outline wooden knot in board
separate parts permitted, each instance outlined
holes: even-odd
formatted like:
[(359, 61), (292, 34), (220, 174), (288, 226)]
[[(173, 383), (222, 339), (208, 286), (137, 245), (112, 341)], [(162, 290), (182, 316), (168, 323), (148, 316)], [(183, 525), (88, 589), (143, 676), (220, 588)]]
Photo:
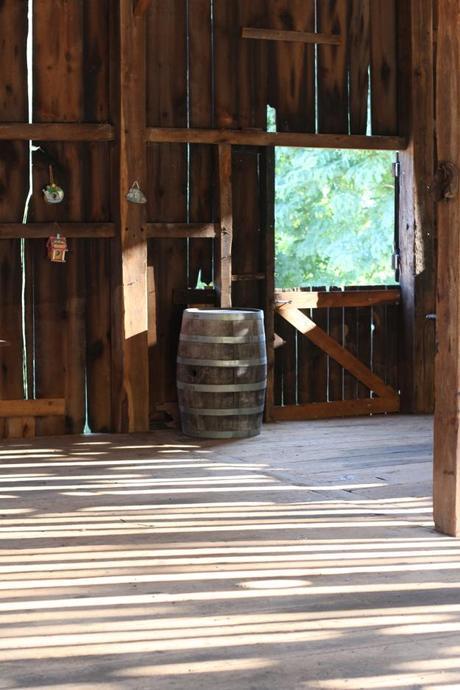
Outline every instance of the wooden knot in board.
[(457, 166), (453, 163), (449, 161), (441, 161), (439, 163), (433, 180), (432, 189), (436, 201), (446, 201), (454, 198), (458, 195), (459, 181), (459, 172)]

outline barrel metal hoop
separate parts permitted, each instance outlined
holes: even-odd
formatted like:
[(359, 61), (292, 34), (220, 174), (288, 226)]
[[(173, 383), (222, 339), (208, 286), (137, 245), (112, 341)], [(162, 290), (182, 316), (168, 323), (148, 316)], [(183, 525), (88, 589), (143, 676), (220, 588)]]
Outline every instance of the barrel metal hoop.
[(233, 392), (248, 392), (265, 390), (266, 386), (266, 380), (262, 381), (244, 384), (201, 384), (189, 383), (177, 381), (177, 388), (180, 390), (187, 390), (193, 392), (205, 392), (210, 393)]
[(196, 319), (235, 321), (249, 321), (250, 323), (254, 323), (254, 321), (263, 320), (263, 314), (262, 310), (245, 311), (239, 311), (234, 313), (230, 312), (221, 312), (202, 310), (204, 311), (194, 312), (190, 310), (186, 310), (187, 318)]
[(186, 335), (180, 334), (180, 342), (216, 343), (214, 344), (238, 344), (261, 343), (265, 342), (265, 336), (213, 336), (191, 335)]
[(178, 355), (177, 360), (177, 364), (190, 365), (198, 367), (218, 367), (222, 368), (239, 367), (249, 367), (263, 365), (267, 364), (267, 358), (253, 359), (223, 360), (209, 359), (201, 359), (185, 358)]
[(189, 415), (204, 416), (216, 416), (221, 417), (230, 416), (234, 416), (257, 415), (262, 413), (264, 409), (264, 405), (256, 407), (240, 408), (222, 408), (216, 409), (194, 408), (188, 408), (180, 406), (181, 413)]

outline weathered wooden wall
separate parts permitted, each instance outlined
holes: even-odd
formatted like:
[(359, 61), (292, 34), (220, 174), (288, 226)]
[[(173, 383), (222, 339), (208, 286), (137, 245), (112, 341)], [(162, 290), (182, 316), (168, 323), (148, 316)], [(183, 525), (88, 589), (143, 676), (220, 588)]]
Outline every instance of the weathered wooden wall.
[[(33, 9), (32, 129), (27, 129), (27, 0), (4, 0), (0, 5), (0, 89), (0, 239), (0, 265), (0, 337), (12, 344), (0, 349), (0, 399), (21, 401), (28, 385), (28, 397), (48, 400), (55, 413), (37, 418), (36, 433), (44, 434), (82, 431), (86, 417), (92, 431), (146, 429), (148, 422), (167, 418), (175, 401), (175, 355), (185, 290), (216, 280), (217, 243), (212, 232), (186, 231), (191, 224), (219, 224), (217, 142), (216, 129), (229, 131), (233, 143), (244, 132), (245, 142), (233, 146), (233, 306), (265, 307), (268, 333), (273, 331), (273, 200), (272, 151), (259, 135), (267, 129), (267, 106), (275, 107), (278, 136), (310, 135), (310, 145), (396, 147), (399, 142), (396, 0), (155, 0), (150, 3), (133, 0), (34, 0)], [(328, 396), (353, 395), (357, 386), (332, 365), (325, 385), (325, 355), (316, 358), (315, 377), (306, 368), (312, 353), (308, 342), (299, 343), (297, 399)], [(244, 27), (341, 35), (339, 45), (241, 38)], [(55, 222), (63, 224), (71, 247), (67, 265), (53, 265), (45, 258), (45, 241)], [(370, 316), (330, 312), (329, 332), (357, 334)], [(47, 181), (49, 163), (66, 192), (64, 204), (46, 207), (40, 191)], [(280, 324), (287, 338), (283, 380), (272, 376), (277, 398), (291, 399), (289, 355), (296, 336)], [(123, 189), (138, 177), (149, 200), (145, 209), (128, 208)], [(29, 186), (28, 139), (33, 140), (33, 191), (26, 225), (21, 226)], [(205, 130), (205, 143), (187, 143), (186, 131)], [(19, 406), (12, 427), (33, 425)], [(9, 434), (9, 421), (0, 415), (0, 435)], [(14, 130), (4, 128), (11, 122), (20, 123)]]

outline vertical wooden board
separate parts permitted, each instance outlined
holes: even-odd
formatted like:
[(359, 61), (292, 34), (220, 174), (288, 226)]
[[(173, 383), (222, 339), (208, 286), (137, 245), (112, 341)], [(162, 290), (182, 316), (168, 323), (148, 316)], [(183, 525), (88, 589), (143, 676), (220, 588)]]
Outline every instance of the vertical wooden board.
[(283, 405), (297, 404), (297, 330), (281, 317), (278, 317), (275, 327), (276, 333), (285, 341), (284, 345), (276, 350), (275, 377), (281, 379), (275, 383), (275, 391), (281, 389), (281, 399)]
[[(107, 432), (112, 428), (111, 409), (111, 334), (110, 245), (109, 241), (97, 239), (84, 241), (84, 251), (86, 259), (86, 331), (87, 348), (86, 373), (88, 424), (92, 432)], [(109, 85), (110, 68), (109, 11), (109, 0), (100, 0), (96, 3), (86, 0), (84, 10), (84, 110), (85, 120), (92, 122), (104, 122), (110, 120)], [(85, 218), (89, 221), (107, 221), (111, 219), (110, 202), (110, 145), (93, 143), (88, 146), (84, 183), (85, 187)]]
[[(351, 352), (354, 356), (358, 357), (358, 316), (356, 308), (344, 308), (343, 313), (344, 322), (343, 331), (343, 344), (345, 348)], [(344, 370), (344, 400), (356, 399), (358, 396), (358, 381), (348, 372)], [(346, 287), (347, 290), (359, 289), (360, 288)]]
[[(311, 382), (311, 398), (312, 402), (326, 402), (328, 399), (328, 356), (319, 348), (314, 346), (310, 352), (312, 377)], [(328, 326), (328, 316), (327, 309), (315, 309), (311, 311), (311, 318), (318, 326), (327, 332)], [(315, 291), (324, 291), (325, 287), (311, 287)]]
[[(329, 401), (343, 400), (343, 382), (344, 370), (342, 366), (329, 357), (328, 369), (329, 371), (329, 381), (328, 385), (329, 391)], [(339, 344), (343, 345), (344, 332), (343, 331), (343, 324), (344, 312), (343, 308), (328, 308), (328, 332), (330, 336), (336, 340)], [(341, 291), (341, 288), (331, 288), (331, 291)]]
[[(234, 234), (232, 254), (233, 274), (254, 274), (263, 271), (263, 238), (261, 230), (261, 222), (259, 196), (259, 152), (255, 149), (235, 150), (233, 157), (233, 197), (234, 219)], [(258, 308), (264, 306), (261, 297), (261, 280), (246, 280), (233, 282), (233, 306), (243, 308)]]
[(274, 369), (275, 363), (274, 340), (274, 323), (275, 319), (274, 306), (274, 298), (275, 282), (274, 278), (275, 244), (275, 220), (274, 216), (275, 192), (275, 154), (274, 147), (266, 147), (261, 151), (260, 168), (260, 204), (261, 224), (263, 235), (265, 281), (263, 286), (264, 290), (265, 328), (267, 351), (267, 390), (265, 412), (265, 421), (271, 421), (274, 402)]
[(369, 75), (370, 53), (370, 6), (373, 0), (350, 0), (348, 19), (348, 41), (349, 49), (348, 56), (349, 84), (349, 104), (350, 134), (366, 134), (368, 121)]
[[(358, 349), (357, 356), (368, 368), (372, 368), (372, 316), (370, 307), (357, 308), (358, 334)], [(368, 388), (359, 382), (358, 387), (358, 398), (365, 398), (370, 397), (370, 392)]]
[(348, 91), (346, 66), (347, 56), (347, 22), (348, 0), (321, 0), (318, 4), (318, 31), (330, 34), (337, 34), (341, 36), (342, 41), (340, 45), (319, 45), (318, 50), (318, 132), (323, 133), (348, 133)]
[(215, 88), (215, 120), (217, 128), (227, 128), (234, 129), (239, 127), (239, 93), (241, 85), (236, 77), (238, 73), (240, 42), (241, 44), (238, 5), (238, 0), (214, 0), (214, 44), (215, 76), (214, 80)]
[(372, 134), (385, 135), (395, 135), (398, 131), (397, 98), (397, 33), (396, 4), (395, 0), (371, 0), (370, 9), (371, 65), (371, 94)]
[[(277, 111), (277, 131), (315, 132), (315, 46), (275, 41), (270, 46), (270, 61), (269, 94), (270, 103)], [(311, 32), (315, 31), (315, 0), (269, 0), (267, 10), (269, 27), (275, 29), (304, 31)]]
[[(239, 67), (238, 80), (239, 102), (239, 125), (242, 129), (251, 128), (257, 128), (266, 129), (267, 117), (268, 87), (268, 66), (269, 42), (265, 41), (242, 39), (239, 46)], [(239, 27), (266, 27), (268, 21), (266, 0), (239, 0)]]
[(387, 365), (385, 348), (386, 338), (386, 309), (385, 305), (380, 305), (372, 307), (372, 371), (378, 376), (384, 380), (386, 372), (386, 365)]
[[(298, 400), (299, 404), (312, 402), (312, 378), (316, 375), (312, 367), (312, 363), (314, 358), (314, 351), (315, 346), (308, 338), (304, 337), (298, 336)], [(312, 309), (303, 311), (307, 316), (311, 317)], [(310, 291), (312, 288), (305, 288), (304, 291)]]
[[(2, 240), (0, 244), (0, 338), (8, 341), (11, 345), (0, 348), (0, 397), (6, 399), (15, 399), (24, 397), (23, 377), (22, 324), (22, 274), (20, 244), (19, 240)], [(0, 122), (27, 121), (27, 85), (26, 62), (27, 18), (27, 3), (14, 0), (5, 0), (0, 6), (0, 63), (2, 67), (0, 74)], [(28, 144), (16, 142), (0, 142), (0, 222), (21, 222), (28, 190)], [(9, 431), (5, 420), (0, 420), (0, 437)]]
[(400, 305), (387, 305), (386, 310), (385, 350), (386, 356), (386, 363), (385, 382), (394, 388), (397, 393), (400, 388), (399, 375), (399, 334), (401, 331), (401, 312)]
[[(204, 128), (212, 127), (214, 122), (211, 4), (208, 0), (189, 0), (188, 8), (189, 86), (189, 121), (191, 127)], [(214, 220), (214, 205), (215, 151), (213, 146), (190, 145), (189, 173), (190, 197), (189, 218), (190, 222), (208, 222)], [(207, 285), (213, 281), (213, 249), (214, 243), (212, 239), (195, 239), (189, 239), (188, 254), (188, 287), (196, 288), (198, 278)]]
[[(186, 54), (187, 30), (186, 3), (182, 0), (159, 0), (153, 4), (147, 18), (147, 125), (152, 126), (170, 126), (185, 127), (187, 123), (187, 58)], [(156, 287), (150, 294), (156, 296), (156, 343), (149, 348), (150, 377), (150, 408), (152, 417), (156, 412), (157, 405), (176, 400), (176, 356), (182, 309), (173, 303), (173, 289), (187, 287), (187, 240), (150, 240), (149, 245), (148, 261)], [(150, 145), (148, 149), (148, 218), (154, 222), (183, 222), (187, 220), (187, 165), (186, 146), (179, 144)]]
[[(66, 265), (53, 265), (44, 257), (45, 247), (43, 242), (31, 241), (34, 266), (35, 336), (35, 352), (36, 392), (38, 397), (66, 397), (66, 419), (53, 417), (37, 420), (37, 434), (78, 433), (83, 430), (85, 411), (85, 375), (84, 260), (83, 247), (76, 241), (70, 243), (71, 255)], [(83, 117), (83, 4), (75, 0), (40, 0), (34, 4), (34, 120), (38, 122), (67, 122), (80, 121)], [(77, 144), (43, 144), (39, 156), (35, 156), (32, 218), (40, 221), (80, 220), (82, 216), (82, 172), (83, 148)], [(54, 164), (56, 181), (65, 188), (65, 202), (54, 208), (46, 205), (40, 192), (47, 180), (47, 166), (50, 162)]]

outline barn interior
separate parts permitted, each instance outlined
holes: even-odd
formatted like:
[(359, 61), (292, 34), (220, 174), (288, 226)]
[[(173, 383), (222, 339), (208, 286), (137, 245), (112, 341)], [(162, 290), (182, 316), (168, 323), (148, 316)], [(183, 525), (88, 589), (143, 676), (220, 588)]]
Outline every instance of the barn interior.
[[(126, 688), (256, 690), (420, 688), (434, 690), (460, 687), (460, 615), (459, 600), (460, 471), (458, 387), (460, 378), (459, 195), (460, 2), (450, 0), (2, 0), (0, 7), (0, 634), (0, 689), (120, 690)], [(280, 154), (287, 150), (391, 153), (391, 279), (282, 284), (279, 254)], [(216, 401), (207, 433), (188, 435), (180, 393), (184, 371), (178, 348), (185, 308), (216, 315), (263, 311), (265, 388), (258, 388), (260, 434), (253, 436), (235, 414), (231, 434), (223, 431), (222, 412), (230, 403)], [(295, 238), (311, 245), (313, 235), (301, 224)], [(285, 194), (301, 201), (302, 186)]]

